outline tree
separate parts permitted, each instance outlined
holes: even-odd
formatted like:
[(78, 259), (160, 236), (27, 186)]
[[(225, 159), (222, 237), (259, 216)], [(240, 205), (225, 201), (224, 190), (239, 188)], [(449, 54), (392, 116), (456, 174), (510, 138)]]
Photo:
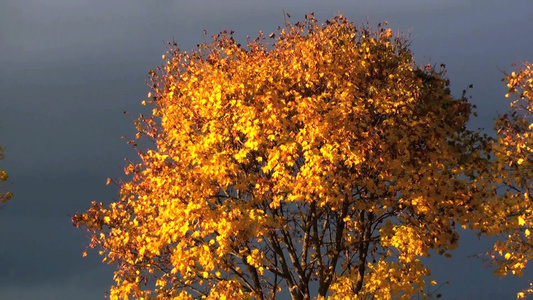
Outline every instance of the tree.
[[(2, 205), (12, 198), (13, 194), (10, 192), (9, 191), (5, 192), (0, 191), (0, 204), (2, 204)], [(0, 169), (0, 188), (2, 188), (2, 182), (3, 182), (7, 181), (9, 177), (7, 173), (4, 170)], [(0, 145), (0, 160), (3, 159), (3, 149)]]
[(132, 297), (160, 299), (272, 299), (281, 294), (296, 299), (408, 298), (418, 293), (423, 295), (430, 270), (419, 259), (434, 253), (449, 256), (459, 240), (456, 225), (475, 227), (485, 208), (483, 182), (489, 169), (487, 154), (491, 146), (487, 139), (465, 128), (473, 109), (464, 96), (456, 100), (451, 95), (443, 64), (439, 70), (433, 67), (416, 68), (408, 41), (380, 24), (375, 31), (370, 26), (358, 27), (340, 16), (319, 26), (311, 13), (304, 22), (289, 25), (266, 38), (262, 33), (244, 48), (234, 40), (231, 32), (223, 32), (190, 53), (180, 51), (175, 44), (171, 45), (163, 67), (150, 72), (153, 91), (143, 103), (153, 105), (153, 116), (138, 120), (139, 136), (145, 135), (154, 141), (156, 149), (138, 150), (142, 162), (126, 165), (125, 172), (134, 176), (120, 185), (120, 199), (107, 207), (95, 201), (87, 212), (74, 216), (73, 224), (87, 228), (92, 234), (91, 247), (98, 248), (106, 261), (117, 266), (111, 300)]
[[(513, 97), (511, 104), (511, 112), (500, 116), (496, 121), (497, 141), (494, 148), (496, 157), (493, 168), (493, 182), (500, 185), (501, 192), (484, 212), (494, 220), (486, 229), (492, 233), (499, 234), (505, 234), (506, 238), (496, 242), (490, 254), (493, 262), (497, 267), (496, 273), (501, 276), (512, 273), (520, 276), (528, 261), (533, 258), (533, 237), (531, 231), (533, 227), (533, 203), (530, 198), (533, 191), (533, 101), (533, 65), (526, 62), (518, 71), (507, 74), (503, 80), (507, 82), (508, 91), (506, 98)], [(518, 293), (518, 298), (523, 298), (527, 294), (533, 293), (533, 283), (528, 290)]]

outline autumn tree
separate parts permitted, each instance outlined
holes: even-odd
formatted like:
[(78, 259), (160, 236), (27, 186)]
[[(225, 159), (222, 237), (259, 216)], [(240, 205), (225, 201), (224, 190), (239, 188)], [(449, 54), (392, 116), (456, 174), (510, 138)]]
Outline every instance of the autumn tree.
[[(528, 261), (533, 259), (533, 204), (531, 196), (533, 192), (533, 65), (526, 62), (517, 71), (505, 75), (504, 80), (507, 84), (508, 92), (505, 97), (511, 98), (511, 111), (500, 116), (496, 121), (497, 140), (494, 147), (495, 158), (491, 179), (499, 189), (497, 196), (485, 207), (483, 214), (493, 220), (484, 225), (484, 229), (491, 234), (500, 234), (505, 236), (494, 245), (494, 249), (489, 253), (492, 259), (492, 263), (497, 267), (496, 273), (501, 276), (509, 274), (521, 275)], [(531, 288), (518, 294), (519, 299), (533, 292), (533, 283)]]
[[(13, 194), (11, 192), (7, 191), (8, 192), (4, 191), (1, 190), (2, 186), (2, 183), (7, 181), (8, 180), (8, 176), (7, 172), (1, 169), (0, 170), (0, 205), (2, 205), (12, 198)], [(0, 160), (3, 159), (3, 149), (0, 145)]]
[(270, 299), (290, 297), (300, 299), (408, 298), (416, 294), (424, 295), (430, 271), (419, 258), (432, 254), (449, 255), (460, 239), (455, 227), (479, 224), (484, 206), (481, 178), (488, 172), (486, 152), (489, 142), (465, 128), (473, 109), (464, 97), (457, 99), (451, 96), (444, 68), (417, 68), (407, 40), (385, 27), (356, 26), (340, 16), (320, 26), (311, 14), (302, 22), (290, 24), (267, 37), (261, 34), (244, 47), (237, 43), (230, 32), (223, 32), (190, 53), (180, 51), (175, 44), (168, 49), (165, 65), (152, 73), (150, 99), (143, 104), (153, 105), (153, 116), (138, 120), (139, 136), (145, 135), (154, 141), (153, 149), (139, 151), (141, 162), (127, 165), (124, 171), (134, 177), (120, 184), (120, 199), (108, 206), (95, 202), (89, 210), (72, 218), (74, 224), (88, 229), (92, 234), (91, 246), (98, 249), (108, 263), (116, 265), (115, 283), (110, 292), (111, 299), (137, 298), (142, 299)]

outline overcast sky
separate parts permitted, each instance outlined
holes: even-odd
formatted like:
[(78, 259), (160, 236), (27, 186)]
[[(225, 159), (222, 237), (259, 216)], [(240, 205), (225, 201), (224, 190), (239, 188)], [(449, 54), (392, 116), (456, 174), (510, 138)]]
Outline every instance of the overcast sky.
[[(5, 159), (0, 164), (10, 175), (9, 189), (16, 195), (0, 212), (0, 300), (65, 299), (103, 299), (112, 281), (112, 267), (103, 265), (95, 250), (84, 259), (81, 255), (89, 241), (85, 232), (72, 228), (70, 216), (89, 207), (91, 201), (111, 202), (119, 196), (116, 187), (105, 185), (106, 177), (121, 177), (124, 158), (135, 159), (136, 153), (120, 137), (124, 135), (132, 137), (135, 132), (132, 122), (142, 110), (140, 103), (146, 96), (147, 71), (162, 64), (161, 56), (165, 51), (164, 42), (175, 38), (181, 49), (188, 50), (204, 40), (203, 29), (213, 34), (225, 29), (235, 30), (237, 39), (244, 42), (247, 35), (255, 36), (259, 30), (271, 32), (284, 23), (283, 10), (291, 14), (294, 23), (312, 11), (321, 22), (341, 13), (354, 23), (388, 21), (391, 28), (404, 33), (411, 32), (412, 46), (418, 65), (446, 63), (453, 92), (457, 97), (471, 83), (475, 87), (469, 93), (480, 115), (470, 123), (471, 128), (483, 127), (491, 134), (493, 118), (507, 109), (505, 84), (500, 81), (504, 71), (511, 71), (511, 63), (533, 59), (533, 0), (384, 0), (318, 1), (276, 0), (264, 1), (242, 0), (221, 1), (135, 0), (0, 0), (0, 143), (5, 149)], [(533, 278), (531, 269), (524, 278), (497, 279), (481, 260), (469, 256), (485, 251), (489, 243), (463, 232), (460, 244), (451, 260), (433, 256), (429, 261), (435, 278), (442, 282), (449, 280), (450, 284), (440, 288), (444, 299), (514, 299), (516, 292)]]

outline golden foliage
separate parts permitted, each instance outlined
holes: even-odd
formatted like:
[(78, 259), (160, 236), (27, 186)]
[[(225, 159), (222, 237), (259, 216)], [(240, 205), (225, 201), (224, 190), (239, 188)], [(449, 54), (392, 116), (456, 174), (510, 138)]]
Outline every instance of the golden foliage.
[(356, 27), (341, 16), (319, 26), (312, 15), (308, 15), (305, 21), (290, 25), (267, 38), (262, 35), (244, 47), (234, 41), (231, 32), (223, 32), (191, 53), (181, 52), (174, 44), (164, 57), (166, 64), (157, 71), (151, 71), (153, 90), (144, 104), (154, 106), (153, 116), (137, 121), (138, 132), (154, 139), (157, 148), (139, 153), (142, 163), (126, 165), (125, 172), (134, 178), (122, 184), (120, 200), (107, 207), (95, 202), (88, 211), (72, 218), (76, 226), (83, 226), (93, 233), (91, 245), (100, 249), (105, 261), (117, 266), (110, 299), (143, 299), (270, 299), (281, 293), (290, 294), (293, 299), (324, 299), (408, 298), (424, 291), (430, 270), (418, 259), (431, 253), (446, 254), (457, 246), (456, 224), (476, 228), (491, 221), (482, 217), (485, 206), (481, 185), (489, 169), (485, 151), (490, 146), (486, 139), (466, 130), (465, 125), (471, 113), (471, 105), (464, 99), (453, 99), (443, 70), (416, 68), (407, 41), (381, 25), (375, 31), (368, 27)]
[[(497, 139), (494, 149), (496, 156), (493, 172), (494, 176), (493, 181), (501, 185), (502, 191), (493, 204), (486, 208), (486, 213), (492, 220), (492, 224), (486, 228), (492, 233), (502, 234), (504, 238), (496, 243), (493, 250), (489, 254), (497, 267), (496, 274), (502, 276), (513, 274), (520, 276), (528, 261), (533, 258), (533, 237), (531, 233), (533, 226), (533, 205), (530, 196), (533, 191), (533, 101), (533, 65), (526, 62), (520, 69), (505, 76), (508, 89), (507, 98), (512, 97), (511, 112), (500, 116), (496, 121)], [(522, 298), (532, 293), (533, 288), (518, 293), (517, 297)]]
[[(11, 192), (7, 191), (8, 192), (0, 192), (0, 204), (6, 203), (7, 201), (13, 197), (13, 195)], [(9, 177), (6, 171), (0, 169), (0, 188), (2, 187), (1, 183), (7, 181)], [(0, 145), (0, 160), (3, 159), (3, 149)]]

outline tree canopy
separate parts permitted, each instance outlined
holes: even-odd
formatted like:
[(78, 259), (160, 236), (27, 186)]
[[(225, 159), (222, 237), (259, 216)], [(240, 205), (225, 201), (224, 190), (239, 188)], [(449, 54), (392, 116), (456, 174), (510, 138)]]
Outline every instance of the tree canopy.
[[(533, 238), (531, 230), (533, 230), (533, 203), (530, 198), (533, 191), (533, 74), (533, 65), (526, 62), (516, 71), (506, 75), (503, 80), (507, 83), (508, 92), (505, 96), (512, 99), (510, 112), (499, 117), (496, 121), (497, 140), (495, 144), (494, 151), (496, 158), (493, 164), (492, 181), (503, 189), (498, 197), (487, 206), (485, 212), (493, 221), (485, 226), (486, 230), (498, 233), (506, 233), (506, 238), (498, 241), (490, 254), (493, 262), (497, 267), (496, 273), (501, 276), (511, 273), (521, 275), (528, 261), (533, 258)], [(533, 284), (528, 290), (518, 293), (519, 298), (533, 293)]]
[[(465, 97), (453, 98), (444, 67), (416, 67), (407, 39), (395, 35), (385, 26), (356, 26), (340, 15), (320, 26), (311, 14), (302, 22), (289, 24), (268, 36), (261, 34), (244, 47), (234, 41), (233, 32), (223, 32), (188, 54), (171, 43), (164, 66), (150, 73), (152, 90), (144, 104), (153, 106), (153, 115), (137, 122), (139, 133), (154, 141), (154, 149), (138, 150), (141, 162), (128, 164), (124, 171), (133, 178), (120, 184), (120, 199), (107, 206), (94, 202), (89, 210), (72, 218), (75, 225), (86, 227), (92, 234), (91, 247), (98, 248), (105, 261), (117, 265), (110, 299), (143, 299), (268, 299), (290, 297), (297, 299), (407, 298), (425, 294), (431, 272), (419, 259), (427, 255), (446, 255), (457, 246), (460, 226), (491, 235), (510, 232), (530, 241), (530, 234), (521, 225), (530, 224), (531, 204), (516, 204), (514, 197), (528, 196), (530, 185), (501, 172), (522, 172), (524, 165), (533, 164), (529, 146), (529, 122), (502, 116), (500, 137), (496, 142), (465, 127), (474, 109)], [(521, 240), (511, 239), (509, 243), (496, 244), (494, 259), (503, 258), (502, 270), (520, 271), (527, 257), (515, 253), (531, 253), (517, 246)], [(501, 198), (492, 184), (496, 181), (520, 191)], [(496, 163), (488, 157), (499, 144), (498, 162), (510, 158), (514, 163)], [(516, 131), (523, 133), (524, 139), (515, 139)], [(509, 157), (517, 147), (523, 151)], [(523, 80), (513, 74), (509, 79)]]
[[(5, 203), (10, 199), (11, 199), (13, 195), (12, 193), (8, 191), (4, 191), (0, 190), (0, 204), (4, 204)], [(7, 181), (9, 177), (6, 171), (0, 169), (0, 188), (2, 188), (2, 183)], [(3, 149), (0, 145), (0, 160), (4, 158), (3, 153)]]

